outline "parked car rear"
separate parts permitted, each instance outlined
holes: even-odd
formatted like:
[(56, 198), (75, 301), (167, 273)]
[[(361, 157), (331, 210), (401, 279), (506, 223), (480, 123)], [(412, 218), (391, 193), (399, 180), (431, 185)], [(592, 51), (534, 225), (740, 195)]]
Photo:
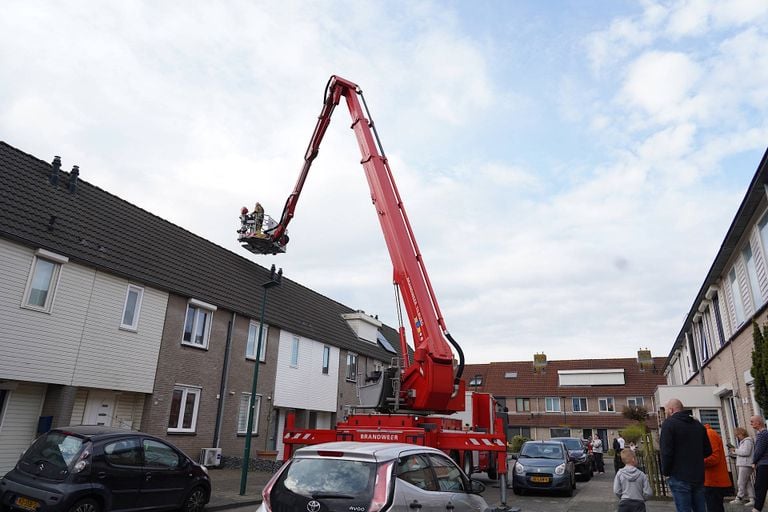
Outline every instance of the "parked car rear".
[(351, 511), (384, 512), (422, 508), (426, 510), (443, 510), (453, 506), (455, 510), (483, 512), (489, 507), (480, 494), (484, 489), (483, 484), (469, 479), (453, 460), (437, 449), (407, 444), (388, 443), (335, 442), (304, 447), (296, 451), (294, 455), (267, 484), (263, 491), (263, 502), (257, 512), (288, 512), (308, 510), (319, 512), (347, 512)]
[(187, 512), (201, 512), (210, 498), (211, 486), (206, 468), (196, 463), (172, 444), (148, 434), (101, 426), (72, 426), (52, 430), (36, 439), (23, 454), (15, 467), (0, 480), (0, 509), (42, 512), (97, 512), (109, 510), (126, 510), (139, 508), (143, 510), (182, 509)]

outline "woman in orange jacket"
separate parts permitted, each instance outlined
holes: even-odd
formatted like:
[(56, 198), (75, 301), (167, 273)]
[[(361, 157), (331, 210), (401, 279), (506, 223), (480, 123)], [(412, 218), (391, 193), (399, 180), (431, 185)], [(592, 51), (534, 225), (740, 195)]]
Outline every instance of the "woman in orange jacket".
[(732, 489), (732, 485), (730, 475), (727, 466), (726, 458), (721, 437), (717, 432), (713, 430), (709, 424), (704, 424), (712, 450), (712, 454), (704, 459), (705, 469), (705, 476), (704, 489), (707, 512), (724, 512), (724, 506), (723, 502), (724, 498)]

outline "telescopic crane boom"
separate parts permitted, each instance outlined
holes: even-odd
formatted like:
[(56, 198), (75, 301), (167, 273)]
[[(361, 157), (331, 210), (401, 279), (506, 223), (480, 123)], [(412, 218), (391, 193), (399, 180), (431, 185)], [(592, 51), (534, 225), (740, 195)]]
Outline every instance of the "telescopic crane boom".
[[(384, 413), (396, 410), (448, 413), (464, 410), (464, 382), (461, 378), (464, 364), (463, 352), (451, 336), (446, 326), (403, 204), (360, 88), (356, 84), (334, 75), (327, 84), (323, 106), (305, 154), (301, 172), (292, 192), (288, 197), (279, 221), (264, 220), (263, 210), (249, 216), (245, 207), (241, 212), (242, 225), (239, 240), (243, 246), (254, 253), (273, 254), (284, 252), (288, 241), (287, 228), (293, 216), (310, 168), (317, 155), (335, 109), (343, 97), (349, 110), (354, 131), (362, 157), (361, 161), (393, 267), (393, 281), (406, 311), (414, 345), (413, 362), (409, 362), (404, 327), (400, 325), (400, 339), (403, 367), (400, 372), (391, 370), (382, 375), (378, 384), (382, 390), (376, 408)], [(458, 358), (456, 363), (451, 346), (455, 348)]]

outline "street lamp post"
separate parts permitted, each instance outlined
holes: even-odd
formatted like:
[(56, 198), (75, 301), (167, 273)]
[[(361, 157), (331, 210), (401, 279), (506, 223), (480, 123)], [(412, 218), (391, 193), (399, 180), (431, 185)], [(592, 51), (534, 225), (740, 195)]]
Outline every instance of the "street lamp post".
[(281, 285), (282, 276), (282, 269), (276, 272), (275, 265), (273, 264), (270, 271), (270, 279), (262, 284), (263, 290), (258, 338), (255, 355), (256, 354), (249, 406), (248, 420), (241, 474), (240, 493), (241, 496), (245, 495), (250, 458), (251, 440), (253, 429), (253, 422), (255, 411), (255, 400), (257, 387), (259, 368), (259, 356), (261, 352), (267, 292), (270, 288)]

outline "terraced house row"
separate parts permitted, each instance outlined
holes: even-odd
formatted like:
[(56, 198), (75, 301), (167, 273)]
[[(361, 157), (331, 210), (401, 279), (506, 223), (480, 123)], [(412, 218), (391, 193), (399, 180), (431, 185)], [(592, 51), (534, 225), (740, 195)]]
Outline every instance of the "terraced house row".
[(81, 179), (80, 170), (62, 171), (60, 158), (42, 161), (0, 141), (0, 385), (0, 476), (10, 469), (31, 440), (49, 427), (73, 424), (102, 424), (142, 430), (164, 437), (195, 457), (204, 448), (219, 447), (224, 455), (241, 456), (248, 425), (248, 411), (255, 364), (260, 366), (251, 449), (272, 454), (281, 451), (281, 431), (286, 411), (296, 411), (298, 426), (329, 428), (356, 399), (356, 380), (398, 357), (397, 333), (371, 316), (348, 307), (288, 279), (269, 291), (264, 320), (265, 344), (256, 352), (263, 284), (271, 277), (267, 269), (135, 206)]

